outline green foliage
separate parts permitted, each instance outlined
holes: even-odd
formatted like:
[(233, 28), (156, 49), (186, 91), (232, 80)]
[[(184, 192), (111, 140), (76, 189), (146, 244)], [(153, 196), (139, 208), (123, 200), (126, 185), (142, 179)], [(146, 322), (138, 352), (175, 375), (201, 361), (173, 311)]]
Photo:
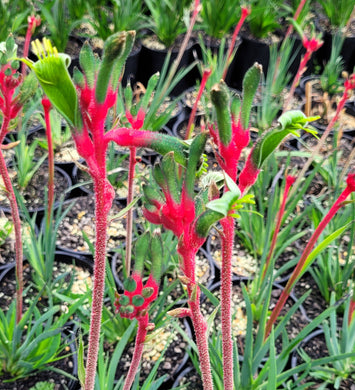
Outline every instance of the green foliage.
[(44, 17), (46, 24), (46, 26), (49, 30), (50, 34), (50, 38), (59, 52), (64, 52), (65, 50), (71, 33), (75, 27), (82, 23), (82, 20), (74, 19), (69, 20), (69, 14), (67, 2), (63, 0), (51, 0), (43, 3), (38, 1), (37, 3), (41, 11), (42, 17)]
[(13, 161), (13, 165), (16, 172), (17, 183), (20, 190), (25, 189), (44, 161), (48, 155), (44, 154), (37, 162), (35, 159), (35, 151), (38, 144), (38, 140), (35, 140), (30, 143), (27, 142), (27, 135), (25, 131), (20, 131), (18, 135), (19, 144), (14, 148), (15, 153), (15, 157)]
[[(317, 255), (314, 266), (310, 268), (310, 272), (316, 282), (321, 293), (325, 300), (329, 303), (332, 294), (335, 294), (335, 299), (340, 300), (343, 296), (348, 284), (351, 279), (355, 269), (355, 260), (353, 254), (353, 248), (355, 240), (355, 208), (355, 202), (343, 208), (343, 212), (336, 214), (323, 234), (323, 240), (339, 232), (338, 237), (334, 237), (333, 243)], [(310, 218), (314, 227), (316, 227), (327, 212), (327, 207), (322, 206), (322, 202), (314, 197), (312, 200), (313, 207), (310, 213)]]
[(211, 37), (220, 39), (230, 32), (231, 29), (236, 26), (240, 17), (240, 0), (225, 1), (213, 0), (202, 0), (201, 3), (202, 4), (201, 17), (202, 19), (200, 24), (203, 31)]
[(261, 88), (261, 104), (257, 106), (257, 116), (255, 125), (259, 130), (260, 133), (270, 128), (282, 108), (283, 103), (282, 94), (284, 90), (291, 80), (291, 76), (289, 70), (297, 52), (293, 53), (294, 41), (293, 39), (288, 38), (279, 49), (276, 44), (270, 45), (270, 55), (267, 75), (264, 79)]
[(11, 378), (3, 382), (11, 382), (17, 379), (26, 377), (31, 374), (39, 371), (48, 370), (53, 370), (74, 379), (70, 374), (50, 366), (56, 361), (64, 358), (63, 352), (68, 343), (69, 337), (62, 335), (63, 328), (70, 318), (83, 303), (82, 299), (77, 301), (74, 305), (70, 305), (66, 313), (62, 313), (59, 306), (52, 306), (49, 301), (49, 306), (45, 313), (41, 313), (37, 307), (38, 296), (35, 300), (30, 302), (30, 306), (24, 313), (19, 323), (16, 323), (15, 319), (16, 313), (15, 302), (12, 302), (7, 312), (0, 309), (0, 375), (9, 374)]
[(250, 30), (254, 37), (259, 38), (267, 38), (271, 33), (280, 28), (280, 21), (284, 12), (281, 6), (283, 2), (276, 0), (254, 0), (250, 2), (251, 13), (248, 19), (248, 23)]
[(89, 21), (97, 33), (98, 37), (105, 40), (112, 34), (121, 31), (134, 30), (138, 33), (147, 26), (147, 20), (144, 14), (145, 8), (141, 0), (112, 0), (112, 3), (109, 8), (106, 4), (99, 5), (94, 2), (90, 5), (88, 5), (88, 10), (90, 17)]
[[(70, 127), (62, 122), (62, 118), (60, 114), (55, 110), (50, 110), (50, 116), (51, 128), (52, 140), (54, 152), (58, 151), (67, 143), (72, 139)], [(43, 138), (39, 138), (36, 140), (41, 148), (48, 151), (47, 137)], [(45, 122), (41, 117), (41, 122), (45, 128)]]
[(252, 152), (252, 158), (256, 167), (259, 169), (270, 154), (275, 150), (285, 137), (292, 134), (299, 138), (299, 132), (301, 129), (314, 134), (317, 132), (307, 124), (319, 118), (317, 117), (307, 117), (300, 111), (295, 110), (286, 112), (279, 117), (278, 121), (280, 125), (275, 129), (270, 130), (259, 139)]
[(0, 42), (5, 41), (10, 33), (14, 34), (18, 34), (20, 30), (25, 29), (26, 25), (26, 18), (29, 14), (30, 10), (25, 2), (21, 0), (15, 0), (7, 2), (4, 1), (0, 2)]
[(160, 41), (168, 48), (172, 46), (178, 36), (186, 31), (186, 27), (183, 18), (186, 11), (191, 3), (191, 0), (144, 0), (151, 14), (151, 17), (148, 23), (148, 27), (155, 33)]
[[(322, 322), (326, 344), (329, 355), (329, 362), (323, 365), (313, 366), (309, 374), (313, 378), (321, 380), (324, 385), (328, 384), (335, 387), (333, 389), (339, 389), (343, 381), (349, 380), (352, 381), (355, 379), (355, 366), (354, 362), (355, 346), (355, 320), (348, 324), (348, 316), (352, 297), (348, 296), (343, 304), (345, 307), (341, 328), (339, 328), (337, 319), (336, 311), (332, 311), (329, 320)], [(303, 360), (310, 365), (313, 359), (309, 357), (304, 350), (300, 350), (300, 354)], [(335, 305), (335, 294), (332, 295), (330, 304)], [(342, 357), (337, 359), (334, 357)]]
[(35, 386), (32, 387), (28, 390), (54, 390), (55, 384), (51, 382), (46, 382), (42, 381), (44, 382), (37, 382)]
[(183, 18), (185, 13), (191, 3), (191, 0), (144, 0), (151, 14), (151, 18), (149, 19), (148, 26), (157, 36), (161, 43), (162, 43), (168, 48), (172, 46), (178, 36), (186, 31), (186, 27)]
[(340, 0), (336, 2), (329, 0), (319, 0), (320, 5), (322, 6), (325, 13), (330, 23), (333, 28), (340, 28), (345, 26), (348, 21), (354, 6), (353, 2), (346, 0)]
[(336, 32), (332, 37), (332, 42), (330, 58), (325, 65), (322, 73), (320, 77), (320, 81), (321, 85), (323, 91), (327, 92), (331, 96), (341, 91), (343, 86), (343, 82), (339, 80), (341, 76), (342, 71), (344, 67), (344, 63), (342, 58), (340, 54), (343, 46), (344, 40), (344, 35), (340, 32)]
[(35, 73), (44, 92), (56, 108), (68, 122), (70, 126), (81, 127), (81, 115), (78, 106), (78, 99), (75, 88), (67, 69), (70, 63), (70, 57), (62, 53), (58, 54), (49, 41), (44, 38), (43, 45), (37, 40), (37, 50), (36, 54), (40, 58), (34, 63), (26, 59), (22, 59)]
[(13, 223), (7, 218), (3, 212), (1, 212), (0, 215), (0, 246), (4, 244), (6, 240), (9, 236), (13, 230)]

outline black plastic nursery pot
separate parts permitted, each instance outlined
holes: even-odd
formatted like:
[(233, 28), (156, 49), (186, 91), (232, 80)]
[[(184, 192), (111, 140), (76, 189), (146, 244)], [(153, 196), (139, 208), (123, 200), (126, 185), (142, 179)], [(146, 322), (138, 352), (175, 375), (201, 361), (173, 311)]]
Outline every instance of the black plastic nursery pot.
[(191, 389), (196, 390), (203, 390), (203, 385), (201, 377), (193, 366), (188, 366), (180, 373), (173, 384), (172, 388), (174, 389), (177, 388), (183, 390), (187, 390)]
[(136, 76), (138, 72), (140, 58), (140, 54), (142, 49), (142, 44), (138, 41), (136, 41), (131, 52), (130, 53), (126, 61), (124, 69), (124, 73), (122, 77), (122, 81), (121, 82), (123, 87), (124, 87), (129, 83), (133, 86), (137, 80)]
[(262, 65), (264, 75), (266, 75), (268, 69), (270, 53), (270, 48), (268, 44), (264, 42), (246, 37), (242, 35), (242, 40), (240, 44), (233, 60), (229, 68), (229, 85), (233, 88), (238, 90), (242, 90), (242, 84), (244, 76), (248, 69), (253, 66), (254, 63), (257, 62)]
[[(90, 283), (91, 276), (93, 272), (94, 265), (93, 261), (83, 256), (77, 254), (69, 253), (65, 251), (55, 251), (55, 258), (53, 270), (53, 274), (57, 276), (61, 273), (71, 272), (71, 274), (78, 272), (80, 283), (86, 284), (86, 282)], [(16, 263), (13, 262), (4, 266), (0, 267), (0, 290), (3, 294), (0, 298), (0, 304), (6, 306), (11, 303), (15, 294), (16, 287), (15, 272)], [(32, 270), (28, 261), (29, 260), (24, 259), (23, 273), (25, 286), (31, 283), (31, 274)], [(37, 292), (32, 289), (29, 293), (36, 294)], [(24, 301), (24, 305), (26, 306), (26, 301)]]
[[(157, 72), (161, 72), (168, 53), (167, 49), (160, 50), (150, 46), (145, 38), (141, 40), (142, 49), (140, 54), (138, 72), (136, 76), (136, 80), (141, 82), (146, 86), (150, 77)], [(199, 77), (199, 73), (196, 66), (172, 89), (171, 94), (173, 96), (177, 96), (190, 87), (196, 84), (196, 81)], [(178, 70), (189, 66), (194, 60), (194, 50), (196, 51), (195, 43), (191, 41), (184, 53), (178, 68)], [(171, 67), (173, 62), (177, 57), (178, 53), (178, 49), (173, 49), (171, 52), (171, 56), (169, 62), (169, 68)]]
[[(340, 54), (344, 63), (344, 70), (352, 74), (355, 64), (355, 37), (346, 36), (344, 40), (342, 48)], [(324, 67), (329, 60), (331, 55), (332, 47), (333, 34), (327, 31), (325, 31), (322, 38), (323, 44), (317, 52), (315, 53), (318, 64)]]

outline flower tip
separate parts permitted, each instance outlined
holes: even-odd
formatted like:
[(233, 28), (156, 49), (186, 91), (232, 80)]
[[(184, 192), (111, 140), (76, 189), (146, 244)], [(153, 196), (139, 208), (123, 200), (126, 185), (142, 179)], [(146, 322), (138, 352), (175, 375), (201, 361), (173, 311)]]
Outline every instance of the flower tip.
[(51, 103), (49, 99), (45, 96), (45, 98), (44, 96), (41, 102), (45, 112), (49, 112), (51, 108)]
[(246, 16), (250, 15), (251, 11), (251, 8), (249, 7), (244, 6), (243, 8), (242, 6), (242, 17), (248, 17)]
[(286, 179), (286, 183), (288, 187), (289, 186), (293, 185), (296, 180), (296, 176), (291, 175), (287, 175)]
[(350, 192), (354, 192), (355, 190), (355, 172), (350, 174), (349, 174), (346, 181), (347, 185), (347, 187), (352, 191)]

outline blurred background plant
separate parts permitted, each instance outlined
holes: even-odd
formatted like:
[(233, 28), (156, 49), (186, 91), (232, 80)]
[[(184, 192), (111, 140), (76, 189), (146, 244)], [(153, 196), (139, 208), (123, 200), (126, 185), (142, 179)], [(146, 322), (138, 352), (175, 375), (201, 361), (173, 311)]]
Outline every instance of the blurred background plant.
[(62, 312), (59, 305), (54, 305), (49, 301), (45, 312), (41, 313), (37, 306), (40, 295), (29, 300), (28, 307), (20, 321), (16, 324), (15, 317), (16, 313), (15, 306), (15, 301), (13, 301), (7, 311), (0, 309), (0, 359), (1, 363), (0, 370), (4, 383), (8, 382), (11, 389), (11, 383), (17, 379), (27, 377), (41, 371), (47, 370), (60, 373), (76, 381), (76, 378), (71, 373), (53, 366), (55, 362), (71, 355), (67, 350), (68, 344), (70, 343), (71, 335), (65, 335), (64, 330), (71, 316), (75, 313), (79, 306), (83, 303), (83, 299), (79, 299), (74, 305), (68, 305), (66, 313)]
[(253, 37), (259, 39), (269, 38), (271, 34), (276, 32), (274, 31), (280, 30), (281, 26), (280, 22), (282, 17), (286, 15), (286, 12), (282, 6), (283, 2), (279, 0), (252, 0), (250, 3), (251, 13), (248, 19), (247, 24)]
[(114, 33), (120, 31), (136, 30), (137, 34), (137, 37), (139, 37), (143, 29), (147, 27), (148, 19), (145, 15), (146, 7), (144, 3), (140, 0), (111, 0), (109, 8), (106, 3), (98, 4), (92, 2), (87, 4), (88, 15), (90, 16), (88, 20), (96, 32), (98, 37), (105, 40)]
[(22, 32), (23, 36), (24, 35), (27, 25), (26, 17), (30, 14), (30, 9), (27, 4), (27, 3), (21, 0), (15, 0), (7, 2), (4, 1), (0, 2), (0, 42), (5, 41), (10, 33), (16, 35)]
[(239, 0), (224, 1), (212, 0), (202, 0), (201, 3), (202, 7), (201, 12), (201, 18), (196, 27), (201, 30), (207, 35), (206, 39), (214, 38), (217, 39), (225, 38), (237, 24), (240, 17), (240, 9), (241, 1)]
[(346, 25), (354, 8), (353, 2), (346, 0), (340, 0), (336, 2), (332, 2), (331, 0), (318, 0), (318, 2), (321, 6), (330, 24), (330, 29), (340, 29)]
[(53, 46), (55, 46), (58, 50), (58, 52), (64, 53), (68, 43), (71, 34), (75, 27), (79, 26), (83, 21), (79, 19), (70, 19), (69, 17), (70, 15), (67, 2), (63, 0), (52, 0), (44, 2), (44, 3), (37, 1), (37, 5), (39, 8), (46, 22), (46, 27), (49, 32), (49, 39), (53, 42)]
[(166, 48), (170, 48), (175, 42), (178, 36), (186, 32), (188, 24), (186, 20), (188, 17), (189, 8), (192, 2), (191, 0), (145, 0), (145, 3), (151, 15), (148, 22), (148, 28), (157, 36), (159, 40)]
[(35, 159), (36, 148), (37, 148), (39, 142), (38, 140), (34, 140), (30, 143), (27, 142), (27, 138), (28, 134), (24, 131), (20, 131), (18, 134), (18, 138), (19, 144), (14, 148), (15, 154), (13, 161), (13, 167), (16, 172), (16, 181), (19, 191), (23, 190), (27, 187), (31, 180), (37, 172), (42, 164), (45, 160), (47, 158), (47, 154), (45, 154), (38, 160)]

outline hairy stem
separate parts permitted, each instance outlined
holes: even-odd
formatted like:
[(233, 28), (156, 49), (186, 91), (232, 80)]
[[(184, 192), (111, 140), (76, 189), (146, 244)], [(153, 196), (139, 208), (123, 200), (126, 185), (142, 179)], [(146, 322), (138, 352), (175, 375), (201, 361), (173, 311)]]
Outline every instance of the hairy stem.
[(276, 321), (281, 311), (291, 292), (294, 285), (298, 279), (304, 268), (306, 261), (317, 241), (320, 235), (339, 209), (343, 206), (343, 203), (353, 190), (347, 186), (330, 209), (326, 215), (321, 221), (311, 237), (299, 260), (297, 265), (293, 272), (284, 289), (266, 325), (265, 334), (264, 340), (266, 340), (271, 331), (272, 326)]
[(286, 180), (286, 184), (283, 195), (282, 203), (277, 216), (277, 220), (275, 229), (273, 235), (272, 240), (267, 258), (262, 272), (261, 283), (264, 280), (268, 269), (270, 265), (270, 262), (276, 246), (277, 240), (278, 235), (280, 230), (281, 224), (285, 209), (287, 199), (290, 188), (292, 184), (290, 181)]
[(48, 99), (48, 102), (43, 102), (44, 113), (45, 117), (46, 130), (46, 134), (48, 149), (48, 167), (49, 171), (48, 182), (48, 189), (47, 222), (48, 227), (50, 220), (54, 201), (54, 155), (52, 137), (50, 118), (50, 103)]
[[(103, 302), (105, 282), (105, 274), (106, 248), (108, 213), (111, 207), (113, 198), (113, 191), (106, 179), (105, 172), (101, 172), (100, 177), (93, 177), (95, 190), (95, 223), (96, 231), (95, 254), (94, 279), (92, 302), (89, 342), (87, 356), (85, 384), (85, 390), (94, 390), (96, 369), (99, 346), (101, 322)], [(105, 171), (105, 166), (103, 169)]]
[[(133, 214), (133, 208), (130, 208), (127, 213), (127, 230), (126, 228), (127, 233), (126, 240), (126, 253), (125, 262), (126, 274), (130, 276), (131, 260), (132, 234)], [(129, 165), (128, 182), (127, 207), (132, 201), (134, 193), (134, 179), (136, 160), (136, 148), (131, 146), (130, 151)]]
[(144, 342), (147, 334), (148, 318), (148, 313), (142, 317), (137, 318), (138, 322), (138, 328), (135, 343), (135, 347), (133, 355), (128, 373), (124, 385), (123, 390), (130, 390), (135, 378), (136, 374), (138, 370), (142, 355), (144, 347)]
[[(21, 228), (21, 224), (19, 212), (15, 194), (14, 191), (9, 174), (8, 173), (5, 160), (3, 156), (2, 150), (0, 148), (0, 173), (3, 179), (7, 197), (8, 197), (10, 204), (12, 218), (14, 227), (15, 234), (15, 238), (16, 246), (15, 244), (16, 267), (16, 324), (20, 321), (22, 317), (23, 291), (23, 252), (22, 245)], [(6, 121), (6, 118), (4, 118), (3, 125)]]
[(200, 310), (200, 290), (195, 280), (194, 266), (195, 264), (195, 256), (198, 250), (183, 248), (180, 252), (183, 262), (183, 268), (185, 272), (185, 275), (190, 281), (187, 287), (188, 297), (188, 302), (191, 312), (191, 317), (196, 338), (196, 343), (198, 350), (200, 367), (202, 376), (203, 388), (205, 390), (213, 390), (213, 383), (209, 355), (207, 331), (207, 323)]
[(206, 84), (207, 81), (212, 72), (211, 69), (205, 69), (203, 73), (202, 79), (199, 90), (192, 109), (189, 119), (186, 131), (185, 140), (187, 140), (191, 137), (191, 133), (192, 125), (196, 115), (197, 108), (203, 92), (205, 88)]
[(221, 312), (222, 340), (223, 362), (224, 384), (224, 390), (233, 390), (233, 353), (231, 308), (232, 292), (232, 257), (234, 237), (234, 221), (232, 217), (226, 217), (220, 221), (223, 228), (223, 233), (221, 237), (222, 251), (221, 280)]

